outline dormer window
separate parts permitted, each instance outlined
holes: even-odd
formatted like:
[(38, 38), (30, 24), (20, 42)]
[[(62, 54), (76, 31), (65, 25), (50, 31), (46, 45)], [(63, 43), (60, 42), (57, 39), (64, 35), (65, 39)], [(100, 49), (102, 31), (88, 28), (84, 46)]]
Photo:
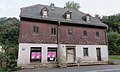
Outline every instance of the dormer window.
[(88, 14), (87, 13), (85, 19), (86, 17), (86, 22), (90, 22), (91, 20), (91, 16)]
[(67, 14), (66, 17), (66, 19), (71, 19), (70, 14)]
[(90, 16), (86, 16), (86, 21), (90, 21)]
[(43, 11), (43, 16), (47, 17), (48, 15), (46, 10)]
[(66, 11), (64, 15), (63, 15), (65, 19), (70, 20), (71, 20), (71, 15), (72, 13), (69, 9), (67, 12)]
[(87, 21), (85, 22), (90, 22), (91, 20), (91, 16), (88, 14), (86, 14), (83, 18), (83, 20)]
[(42, 18), (43, 17), (48, 17), (48, 11), (49, 11), (45, 6), (41, 11)]

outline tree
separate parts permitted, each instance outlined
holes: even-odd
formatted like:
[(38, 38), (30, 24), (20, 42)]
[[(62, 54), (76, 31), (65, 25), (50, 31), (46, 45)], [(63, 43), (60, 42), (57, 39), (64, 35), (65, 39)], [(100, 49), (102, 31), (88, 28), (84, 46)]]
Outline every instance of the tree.
[(119, 56), (120, 52), (120, 46), (119, 41), (120, 43), (119, 39), (120, 41), (120, 34), (116, 32), (110, 32), (106, 35), (108, 35), (108, 41), (109, 53), (112, 54), (118, 54)]
[(3, 59), (0, 59), (0, 63), (6, 62), (7, 64), (6, 63), (6, 68), (10, 71), (11, 70), (15, 70), (17, 65), (16, 60), (17, 60), (17, 56), (18, 52), (17, 54), (18, 48), (18, 42), (19, 28), (19, 20), (18, 19), (13, 17), (14, 18), (9, 18), (3, 17), (5, 18), (0, 18), (0, 47), (1, 45), (4, 52), (0, 54), (0, 57)]
[(79, 3), (75, 3), (74, 1), (71, 2), (69, 1), (67, 2), (65, 7), (69, 8), (67, 9), (71, 9), (78, 10), (80, 8)]
[(108, 16), (104, 16), (101, 18), (102, 19), (100, 20), (109, 26), (108, 31), (108, 32), (112, 31), (120, 33), (120, 13), (117, 13), (119, 14)]

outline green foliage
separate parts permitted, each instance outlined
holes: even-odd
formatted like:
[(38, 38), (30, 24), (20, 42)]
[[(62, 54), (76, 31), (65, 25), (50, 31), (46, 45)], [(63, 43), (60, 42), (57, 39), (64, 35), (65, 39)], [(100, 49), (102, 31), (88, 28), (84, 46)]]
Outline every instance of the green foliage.
[(1, 66), (0, 71), (1, 72), (7, 72), (7, 69), (6, 68), (2, 68)]
[(109, 53), (112, 54), (117, 55), (115, 54), (120, 55), (120, 43), (119, 45), (120, 38), (120, 34), (116, 32), (109, 32), (108, 35), (108, 41)]
[(108, 32), (111, 31), (117, 32), (120, 33), (120, 12), (119, 14), (108, 16), (104, 16), (101, 18), (101, 22), (102, 21), (106, 24), (108, 24), (109, 28), (108, 27)]
[(108, 25), (108, 36), (107, 34), (108, 38), (108, 42), (109, 50), (109, 54), (116, 55), (116, 54), (120, 55), (120, 13), (119, 13), (115, 15), (106, 16), (102, 16), (104, 17), (100, 18), (101, 21)]
[[(0, 65), (2, 66), (5, 65), (5, 66), (7, 70), (7, 71), (16, 70), (17, 64), (16, 59), (17, 61), (17, 55), (18, 57), (17, 53), (18, 55), (17, 51), (18, 53), (18, 42), (19, 28), (19, 20), (18, 19), (13, 17), (14, 18), (9, 18), (3, 17), (5, 18), (0, 18), (0, 47), (1, 45), (4, 52), (0, 53), (0, 59), (1, 57), (0, 61)], [(1, 64), (4, 63), (6, 64)]]
[(67, 2), (65, 7), (67, 7), (69, 9), (73, 9), (78, 10), (80, 8), (79, 3), (75, 3), (74, 1), (72, 2), (69, 1)]

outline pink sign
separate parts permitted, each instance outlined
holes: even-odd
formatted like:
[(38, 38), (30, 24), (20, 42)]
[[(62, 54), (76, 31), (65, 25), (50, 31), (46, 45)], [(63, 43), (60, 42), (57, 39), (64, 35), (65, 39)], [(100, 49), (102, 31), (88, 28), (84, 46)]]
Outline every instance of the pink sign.
[(31, 56), (33, 56), (30, 58), (35, 59), (41, 59), (41, 52), (32, 52)]
[(48, 52), (48, 58), (56, 58), (56, 52)]

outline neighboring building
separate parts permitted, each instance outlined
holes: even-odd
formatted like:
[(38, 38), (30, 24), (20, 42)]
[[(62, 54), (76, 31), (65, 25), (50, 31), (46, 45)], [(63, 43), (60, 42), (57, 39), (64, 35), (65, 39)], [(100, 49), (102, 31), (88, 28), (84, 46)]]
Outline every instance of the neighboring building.
[[(18, 66), (25, 66), (33, 64), (54, 64), (59, 62), (59, 58), (64, 59), (64, 62), (62, 63), (71, 64), (78, 64), (82, 65), (87, 64), (106, 64), (108, 61), (108, 49), (106, 33), (107, 26), (98, 19), (88, 14), (83, 13), (80, 11), (76, 11), (72, 9), (63, 8), (55, 7), (53, 3), (49, 6), (39, 4), (31, 6), (22, 8), (21, 7), (20, 20), (20, 24), (19, 43), (18, 64)], [(62, 54), (60, 55), (56, 55), (59, 53), (58, 52)], [(59, 47), (62, 50), (60, 51), (59, 51)]]

